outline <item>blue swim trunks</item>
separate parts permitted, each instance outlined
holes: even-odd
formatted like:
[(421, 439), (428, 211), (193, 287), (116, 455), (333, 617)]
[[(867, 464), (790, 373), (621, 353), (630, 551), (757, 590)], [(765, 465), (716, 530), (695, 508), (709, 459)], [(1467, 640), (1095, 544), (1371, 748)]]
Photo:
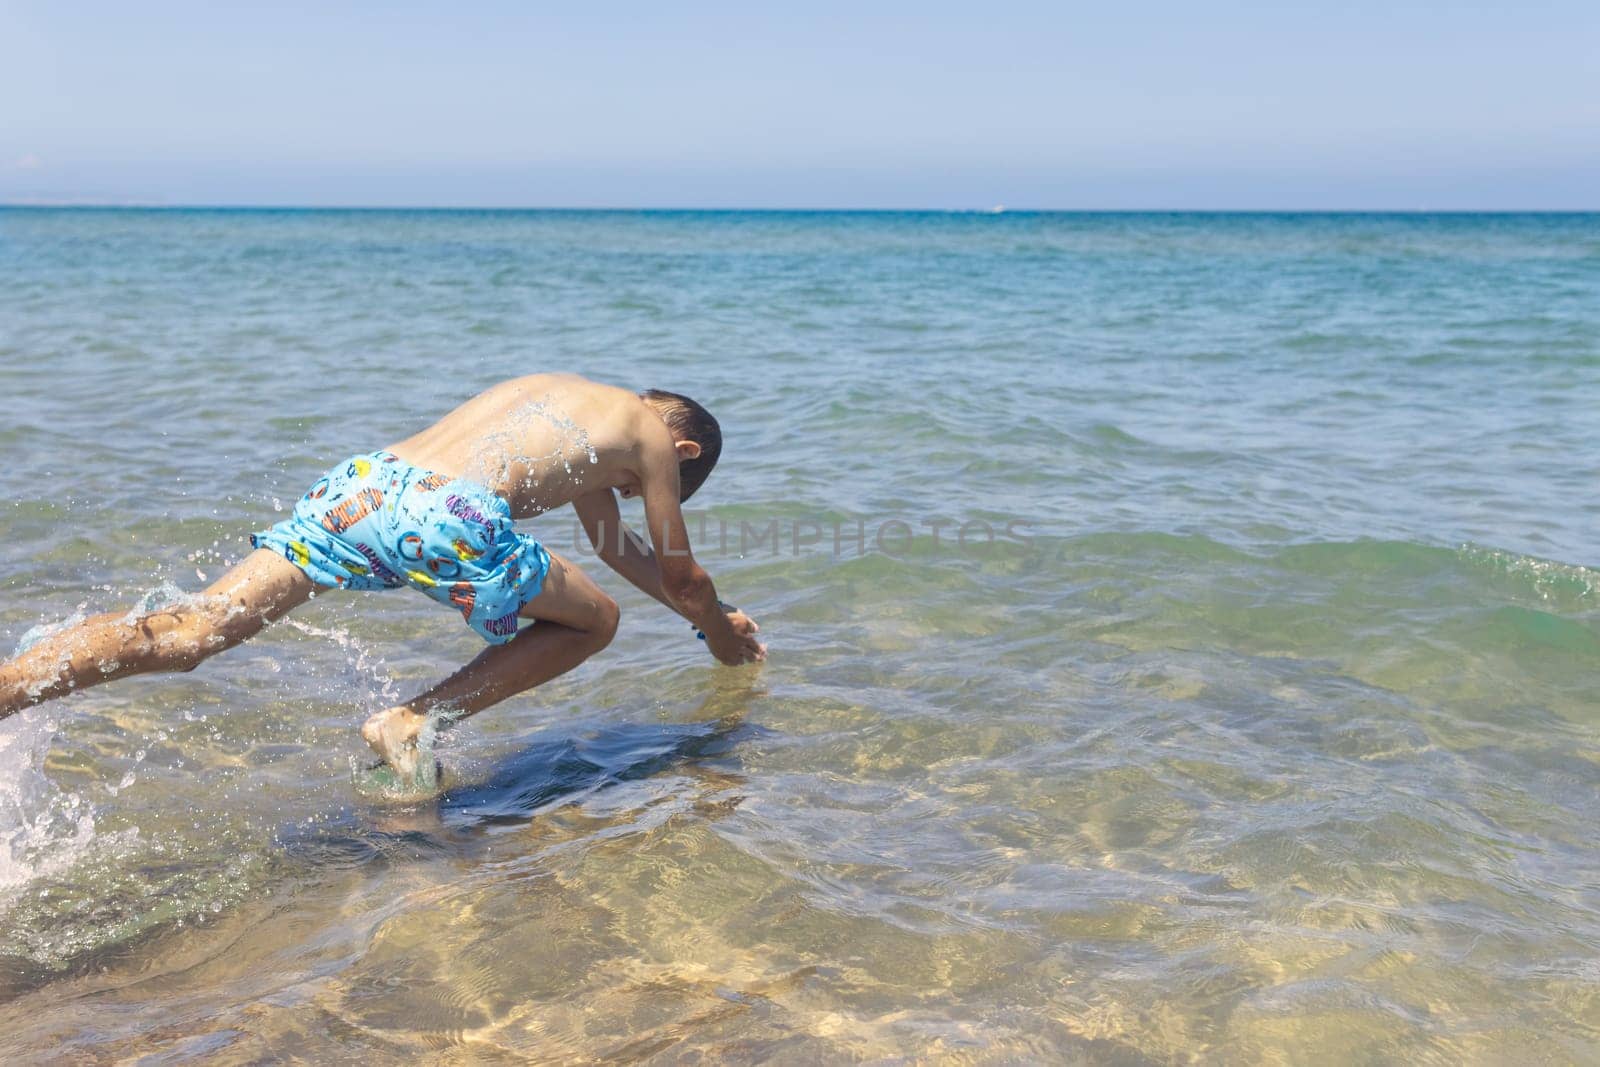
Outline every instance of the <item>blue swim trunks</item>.
[(280, 552), (321, 587), (368, 590), (413, 586), (431, 598), (459, 609), (468, 625), (492, 645), (508, 642), (517, 634), (519, 608), (538, 595), (551, 562), (548, 552), (535, 540), (514, 531), (508, 503), (480, 484), (419, 469), (385, 451), (353, 457), (331, 469), (298, 501), (291, 517), (252, 537), (252, 546)]

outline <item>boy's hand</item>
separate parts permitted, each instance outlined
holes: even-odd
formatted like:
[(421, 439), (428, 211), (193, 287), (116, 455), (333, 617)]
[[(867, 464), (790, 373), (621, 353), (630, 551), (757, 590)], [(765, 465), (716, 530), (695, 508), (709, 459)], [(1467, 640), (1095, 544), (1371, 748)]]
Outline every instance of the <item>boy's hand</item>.
[(706, 638), (708, 647), (716, 658), (725, 665), (735, 666), (764, 660), (766, 656), (766, 646), (757, 641), (754, 636), (760, 629), (754, 620), (737, 610), (725, 613), (730, 627), (726, 635), (718, 634), (715, 638), (709, 633)]

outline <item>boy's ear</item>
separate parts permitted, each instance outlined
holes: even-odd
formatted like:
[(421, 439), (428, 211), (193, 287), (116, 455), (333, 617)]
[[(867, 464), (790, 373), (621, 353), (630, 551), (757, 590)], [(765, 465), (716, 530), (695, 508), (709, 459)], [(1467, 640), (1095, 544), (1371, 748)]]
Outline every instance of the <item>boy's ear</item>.
[(676, 448), (679, 461), (692, 460), (698, 458), (701, 453), (701, 446), (696, 442), (688, 440), (676, 441)]

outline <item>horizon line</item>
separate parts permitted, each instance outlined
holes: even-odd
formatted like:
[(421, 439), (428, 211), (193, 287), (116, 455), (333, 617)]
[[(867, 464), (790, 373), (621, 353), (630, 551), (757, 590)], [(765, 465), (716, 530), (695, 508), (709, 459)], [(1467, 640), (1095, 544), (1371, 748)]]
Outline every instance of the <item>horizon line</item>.
[(1022, 214), (1297, 214), (1354, 215), (1600, 214), (1600, 206), (1578, 208), (1556, 207), (1479, 207), (1457, 208), (1405, 207), (1110, 207), (1013, 207), (1006, 205), (964, 207), (897, 206), (891, 207), (605, 205), (576, 206), (564, 205), (340, 204), (310, 204), (223, 202), (167, 203), (132, 200), (54, 200), (42, 198), (0, 199), (0, 209), (67, 210), (218, 211), (336, 211), (649, 213), (717, 213), (906, 214), (910, 213), (991, 215)]

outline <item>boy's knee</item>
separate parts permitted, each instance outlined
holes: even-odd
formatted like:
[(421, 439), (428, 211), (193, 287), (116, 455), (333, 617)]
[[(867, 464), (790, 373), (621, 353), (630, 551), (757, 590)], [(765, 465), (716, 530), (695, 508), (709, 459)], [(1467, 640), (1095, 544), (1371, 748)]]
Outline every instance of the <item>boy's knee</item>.
[(595, 652), (609, 645), (616, 634), (620, 621), (620, 607), (615, 600), (608, 596), (603, 596), (598, 605), (596, 623), (590, 632), (592, 636)]

